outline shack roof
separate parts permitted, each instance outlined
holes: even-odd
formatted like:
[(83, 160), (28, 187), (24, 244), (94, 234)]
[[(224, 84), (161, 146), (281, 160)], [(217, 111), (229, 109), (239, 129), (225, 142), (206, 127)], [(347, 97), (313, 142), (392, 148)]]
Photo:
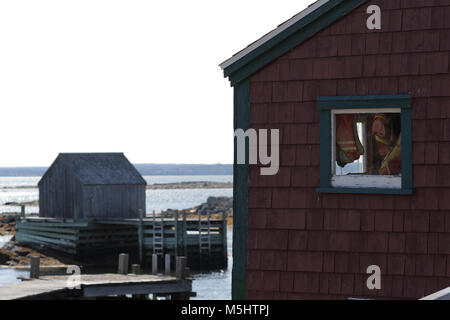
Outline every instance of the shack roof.
[(123, 153), (60, 153), (56, 159), (40, 180), (39, 184), (45, 179), (47, 175), (53, 168), (57, 164), (61, 165), (72, 171), (74, 176), (84, 185), (121, 185), (125, 184), (136, 185), (146, 185), (146, 182), (138, 171), (128, 160)]

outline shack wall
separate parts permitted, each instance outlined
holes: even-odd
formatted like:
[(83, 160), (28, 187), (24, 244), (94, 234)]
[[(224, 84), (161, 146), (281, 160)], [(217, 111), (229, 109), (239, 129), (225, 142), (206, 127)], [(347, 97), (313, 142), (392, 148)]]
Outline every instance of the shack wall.
[(139, 209), (142, 209), (145, 214), (146, 206), (146, 185), (91, 185), (83, 187), (83, 203), (82, 205), (84, 218), (139, 218)]
[[(247, 248), (247, 296), (251, 299), (341, 299), (350, 297), (405, 298), (416, 299), (450, 286), (450, 89), (449, 59), (450, 49), (450, 1), (420, 1), (380, 0), (370, 1), (259, 71), (250, 78), (250, 127), (256, 129), (280, 129), (280, 172), (274, 176), (261, 176), (257, 165), (249, 165), (248, 225)], [(317, 107), (317, 96), (397, 94), (412, 94), (413, 132), (413, 169), (414, 195), (318, 194), (315, 189), (319, 186), (319, 113)], [(364, 10), (373, 3), (382, 8), (382, 30), (368, 31), (365, 25), (368, 16)], [(381, 290), (369, 290), (366, 285), (367, 276), (366, 270), (369, 265), (380, 265), (382, 286)]]
[(39, 185), (39, 212), (41, 217), (66, 218), (73, 218), (73, 206), (81, 203), (81, 195), (79, 183), (73, 175), (59, 160), (56, 160), (46, 174), (44, 179), (42, 179)]

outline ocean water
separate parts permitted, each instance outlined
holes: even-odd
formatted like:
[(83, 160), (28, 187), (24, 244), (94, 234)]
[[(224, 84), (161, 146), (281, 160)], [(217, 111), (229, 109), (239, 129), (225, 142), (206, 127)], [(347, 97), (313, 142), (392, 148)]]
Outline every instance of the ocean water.
[[(147, 213), (154, 211), (159, 212), (166, 209), (184, 209), (196, 206), (206, 201), (209, 196), (232, 196), (232, 189), (165, 189), (161, 190), (147, 190)], [(194, 299), (217, 300), (226, 300), (231, 299), (231, 277), (232, 255), (232, 229), (228, 228), (227, 234), (228, 254), (228, 269), (201, 273), (196, 273), (192, 274), (193, 280), (193, 290), (198, 294)], [(4, 202), (25, 202), (37, 200), (38, 196), (37, 183), (41, 177), (0, 177), (0, 212), (20, 211), (20, 207), (8, 206), (4, 206)], [(170, 183), (188, 181), (199, 181), (232, 182), (232, 176), (144, 176), (148, 184), (161, 183)], [(0, 268), (0, 285), (7, 283), (18, 282), (17, 276), (27, 276), (29, 272), (16, 270), (9, 268)], [(38, 206), (27, 206), (26, 213), (38, 213)], [(10, 236), (4, 236), (0, 235), (0, 249), (10, 238)]]
[(193, 291), (197, 293), (197, 297), (191, 298), (194, 300), (231, 300), (231, 286), (232, 266), (233, 262), (232, 255), (232, 244), (233, 232), (232, 227), (228, 227), (227, 232), (228, 266), (227, 270), (222, 270), (205, 273), (192, 274), (193, 280)]
[[(26, 276), (28, 272), (7, 268), (0, 268), (0, 285), (8, 283), (18, 282), (21, 281), (17, 279), (17, 277), (22, 276)], [(4, 244), (10, 240), (12, 236), (8, 236), (0, 235), (0, 248), (2, 248)]]
[(4, 245), (6, 243), (10, 240), (12, 236), (8, 235), (1, 235), (0, 233), (0, 247), (1, 249)]
[[(147, 190), (146, 210), (149, 214), (154, 210), (158, 212), (168, 209), (184, 209), (193, 207), (205, 202), (209, 196), (232, 196), (232, 189), (162, 189), (160, 190)], [(5, 206), (4, 204), (8, 202), (29, 202), (37, 200), (39, 196), (37, 186), (40, 177), (0, 177), (0, 213), (5, 212), (20, 212), (20, 207), (16, 206)], [(143, 176), (148, 184), (163, 183), (170, 183), (192, 181), (232, 182), (232, 175), (195, 175), (193, 176)], [(26, 214), (38, 213), (38, 206), (30, 206), (26, 206)]]
[[(25, 277), (26, 277), (30, 274), (29, 273), (25, 271), (12, 269), (8, 268), (2, 269), (4, 268), (0, 268), (0, 286), (4, 284), (11, 283), (19, 282), (22, 281), (16, 278), (21, 276)], [(0, 299), (1, 301), (1, 297), (0, 295)]]

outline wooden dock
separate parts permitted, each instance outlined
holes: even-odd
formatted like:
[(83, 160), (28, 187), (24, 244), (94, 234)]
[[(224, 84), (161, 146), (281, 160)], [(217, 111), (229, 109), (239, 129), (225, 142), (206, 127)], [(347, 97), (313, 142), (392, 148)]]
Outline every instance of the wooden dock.
[(103, 256), (110, 256), (115, 259), (117, 254), (121, 252), (129, 252), (133, 260), (143, 265), (150, 264), (150, 258), (155, 254), (160, 258), (162, 264), (164, 254), (187, 257), (189, 267), (197, 269), (222, 269), (227, 267), (227, 228), (226, 215), (222, 215), (221, 219), (213, 218), (209, 215), (198, 215), (198, 218), (187, 218), (186, 212), (176, 213), (170, 218), (155, 214), (137, 219), (100, 219), (78, 220), (61, 220), (50, 218), (27, 217), (16, 222), (16, 241), (37, 247), (52, 249), (72, 257), (80, 261), (90, 261), (95, 257), (103, 260)]
[(36, 299), (40, 300), (45, 299), (91, 299), (121, 297), (128, 295), (135, 298), (148, 298), (149, 294), (155, 296), (165, 296), (174, 299), (187, 299), (194, 294), (192, 292), (192, 280), (188, 279), (179, 279), (169, 276), (142, 275), (130, 274), (125, 275), (115, 274), (95, 274), (90, 275), (80, 275), (80, 288), (69, 289), (68, 284), (69, 276), (43, 276), (38, 279), (32, 279), (17, 283), (7, 284), (0, 286), (0, 300)]

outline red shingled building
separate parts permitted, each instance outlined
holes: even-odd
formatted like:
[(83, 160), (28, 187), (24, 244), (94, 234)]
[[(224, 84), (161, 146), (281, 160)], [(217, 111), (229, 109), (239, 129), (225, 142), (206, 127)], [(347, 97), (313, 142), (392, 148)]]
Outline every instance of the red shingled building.
[[(235, 164), (233, 298), (266, 299), (344, 299), (350, 297), (416, 299), (450, 286), (450, 82), (449, 65), (450, 43), (450, 0), (320, 0), (220, 65), (234, 88), (235, 129), (280, 129), (280, 167), (277, 175), (265, 176), (260, 174), (260, 165)], [(370, 264), (381, 268), (381, 289), (369, 290), (366, 284)], [(381, 9), (381, 29), (369, 30), (366, 23), (371, 14), (367, 10), (373, 4)], [(363, 147), (355, 161), (350, 157), (345, 142), (354, 150), (357, 139)], [(350, 117), (352, 125), (343, 126), (342, 134), (336, 130), (343, 115)], [(399, 173), (393, 169), (395, 161), (402, 164)]]

